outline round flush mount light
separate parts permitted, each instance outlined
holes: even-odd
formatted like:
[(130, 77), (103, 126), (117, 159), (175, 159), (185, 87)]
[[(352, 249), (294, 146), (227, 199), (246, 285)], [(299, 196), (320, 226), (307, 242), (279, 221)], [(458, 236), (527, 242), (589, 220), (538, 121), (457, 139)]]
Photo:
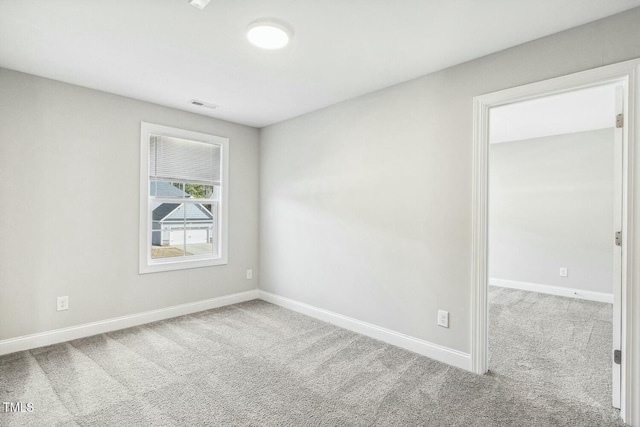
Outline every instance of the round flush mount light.
[(293, 32), (289, 28), (289, 27), (281, 22), (269, 19), (262, 19), (249, 24), (247, 31), (247, 37), (250, 42), (259, 48), (273, 50), (283, 48), (288, 44)]

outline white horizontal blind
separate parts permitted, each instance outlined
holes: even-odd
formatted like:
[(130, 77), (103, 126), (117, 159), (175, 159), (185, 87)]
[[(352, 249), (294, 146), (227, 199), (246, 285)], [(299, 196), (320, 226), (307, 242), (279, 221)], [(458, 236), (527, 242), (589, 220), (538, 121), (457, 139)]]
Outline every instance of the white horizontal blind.
[(162, 136), (151, 136), (149, 150), (150, 157), (149, 174), (151, 179), (169, 180), (220, 185), (221, 159), (220, 146), (212, 144)]

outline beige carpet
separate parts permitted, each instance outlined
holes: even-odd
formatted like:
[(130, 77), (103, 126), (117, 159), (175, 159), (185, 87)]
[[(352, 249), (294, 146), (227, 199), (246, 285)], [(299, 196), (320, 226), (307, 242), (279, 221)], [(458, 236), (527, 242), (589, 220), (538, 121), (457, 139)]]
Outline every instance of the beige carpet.
[(397, 426), (616, 426), (616, 412), (591, 404), (587, 404), (543, 388), (523, 387), (521, 380), (502, 375), (475, 375), (261, 301), (257, 300), (236, 305), (47, 347), (0, 357), (0, 401), (33, 402), (34, 411), (30, 413), (0, 413), (0, 425), (5, 426)]
[(551, 393), (559, 399), (583, 404), (603, 413), (611, 412), (612, 382), (611, 362), (612, 342), (612, 304), (603, 303), (490, 286), (489, 296), (490, 310), (489, 336), (490, 358), (490, 369), (495, 376), (507, 378), (532, 394)]

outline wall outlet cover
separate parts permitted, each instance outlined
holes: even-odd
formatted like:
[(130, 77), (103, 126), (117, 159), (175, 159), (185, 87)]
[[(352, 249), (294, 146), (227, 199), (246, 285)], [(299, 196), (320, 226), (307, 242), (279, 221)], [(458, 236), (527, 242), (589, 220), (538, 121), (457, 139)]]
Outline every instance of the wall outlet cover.
[(61, 311), (68, 310), (69, 306), (69, 300), (68, 296), (60, 296), (62, 297), (57, 297), (57, 311)]
[(438, 326), (441, 326), (447, 328), (449, 327), (449, 313), (446, 311), (442, 310), (438, 310), (438, 323), (437, 321)]

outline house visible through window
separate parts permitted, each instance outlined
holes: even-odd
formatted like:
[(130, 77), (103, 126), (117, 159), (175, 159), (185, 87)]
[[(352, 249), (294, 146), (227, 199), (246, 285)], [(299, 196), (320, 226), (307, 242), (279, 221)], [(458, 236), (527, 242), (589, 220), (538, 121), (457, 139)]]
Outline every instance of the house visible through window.
[(222, 264), (226, 263), (226, 220), (228, 139), (211, 135), (201, 134), (142, 122), (141, 150), (143, 162), (141, 166), (141, 234), (140, 273)]

